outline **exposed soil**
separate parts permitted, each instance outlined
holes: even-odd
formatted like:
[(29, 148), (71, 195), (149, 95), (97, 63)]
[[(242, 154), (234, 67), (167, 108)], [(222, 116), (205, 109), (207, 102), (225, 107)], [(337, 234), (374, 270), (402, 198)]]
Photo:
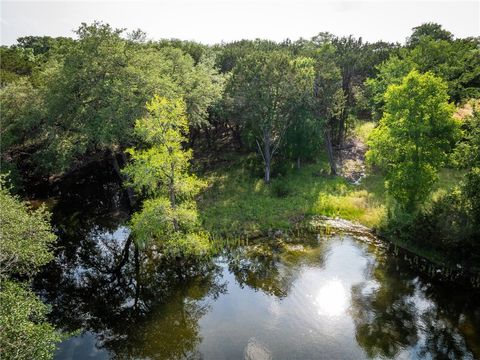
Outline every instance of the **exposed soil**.
[(362, 178), (365, 177), (365, 154), (367, 150), (367, 146), (362, 140), (357, 137), (348, 137), (346, 140), (341, 150), (337, 154), (337, 167), (339, 170), (339, 174), (345, 178), (350, 182), (354, 184), (359, 184)]

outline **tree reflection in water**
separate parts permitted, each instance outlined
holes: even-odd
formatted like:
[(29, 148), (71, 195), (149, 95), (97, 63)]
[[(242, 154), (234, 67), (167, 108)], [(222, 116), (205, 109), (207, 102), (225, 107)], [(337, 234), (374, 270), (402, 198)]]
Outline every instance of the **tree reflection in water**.
[(287, 296), (292, 285), (299, 275), (302, 266), (312, 266), (320, 268), (323, 266), (325, 253), (325, 243), (319, 243), (311, 239), (302, 239), (300, 243), (286, 243), (281, 241), (262, 239), (261, 242), (247, 246), (241, 246), (230, 249), (225, 255), (228, 261), (228, 268), (230, 272), (234, 274), (238, 284), (242, 287), (247, 286), (253, 289), (258, 290), (281, 299)]
[(35, 286), (52, 307), (51, 319), (65, 331), (75, 331), (79, 329), (96, 334), (97, 346), (108, 350), (114, 358), (135, 358), (172, 359), (199, 357), (195, 349), (200, 341), (198, 320), (208, 310), (209, 304), (205, 299), (214, 299), (225, 290), (225, 284), (221, 282), (220, 268), (212, 263), (194, 264), (179, 277), (173, 267), (164, 266), (160, 260), (138, 250), (129, 235), (128, 229), (122, 226), (128, 216), (128, 207), (113, 174), (107, 171), (76, 182), (67, 182), (64, 188), (59, 189), (53, 220), (59, 239), (56, 258), (35, 281)]
[(376, 268), (373, 273), (375, 279), (382, 277), (379, 289), (369, 288), (368, 283), (359, 284), (352, 287), (352, 313), (356, 328), (356, 338), (359, 345), (363, 347), (369, 357), (383, 356), (389, 358), (395, 357), (402, 348), (415, 345), (418, 339), (417, 333), (416, 310), (415, 304), (412, 298), (415, 289), (413, 285), (402, 281), (390, 280), (381, 274), (381, 269)]
[(411, 358), (456, 359), (472, 359), (480, 356), (479, 349), (480, 337), (473, 331), (467, 331), (480, 327), (480, 315), (479, 310), (480, 298), (478, 292), (448, 284), (432, 283), (432, 280), (416, 274), (398, 258), (387, 256), (378, 258), (370, 272), (371, 276), (365, 282), (352, 286), (352, 301), (351, 312), (356, 328), (356, 340), (370, 358), (382, 357), (394, 358), (405, 352)]
[[(231, 248), (224, 252), (218, 262), (192, 265), (180, 278), (174, 267), (162, 266), (162, 260), (135, 248), (127, 228), (122, 226), (128, 218), (129, 208), (114, 175), (106, 171), (92, 176), (81, 176), (79, 182), (66, 182), (65, 188), (59, 189), (53, 221), (59, 237), (56, 260), (36, 279), (35, 286), (53, 309), (52, 319), (60, 328), (70, 331), (81, 329), (93, 333), (98, 347), (108, 350), (110, 357), (121, 359), (137, 358), (166, 359), (201, 358), (199, 351), (202, 334), (200, 323), (216, 299), (228, 289), (221, 274), (233, 275), (229, 290), (234, 290), (236, 299), (223, 298), (223, 305), (207, 323), (216, 329), (220, 321), (229, 322), (237, 310), (232, 304), (255, 302), (256, 312), (243, 306), (236, 322), (222, 328), (232, 333), (222, 339), (231, 341), (224, 347), (213, 337), (208, 338), (209, 347), (225, 354), (246, 347), (245, 354), (263, 352), (277, 354), (280, 348), (285, 353), (300, 349), (307, 358), (318, 353), (319, 345), (326, 354), (363, 354), (371, 358), (402, 358), (467, 359), (480, 358), (480, 301), (479, 294), (450, 284), (436, 283), (413, 270), (399, 258), (378, 252), (349, 238), (317, 241), (313, 239), (295, 243), (282, 241), (262, 241), (252, 245)], [(251, 330), (263, 335), (253, 342)], [(275, 316), (269, 313), (272, 302), (276, 307)], [(243, 333), (247, 339), (230, 340)], [(346, 349), (339, 349), (331, 343), (336, 341)], [(260, 292), (239, 291), (248, 288)], [(217, 334), (209, 327), (207, 334)], [(298, 334), (309, 329), (312, 333)]]

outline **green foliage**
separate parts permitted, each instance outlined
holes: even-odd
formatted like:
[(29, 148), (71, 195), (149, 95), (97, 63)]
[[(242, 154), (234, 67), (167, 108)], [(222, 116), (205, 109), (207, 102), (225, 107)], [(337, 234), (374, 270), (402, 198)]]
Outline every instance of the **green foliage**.
[(474, 168), (459, 185), (453, 187), (443, 192), (415, 214), (397, 213), (395, 217), (390, 218), (383, 231), (392, 240), (408, 247), (413, 245), (413, 251), (425, 255), (429, 258), (433, 257), (440, 262), (452, 264), (459, 263), (470, 264), (477, 269), (480, 258), (480, 247), (478, 241), (480, 237), (480, 210), (479, 206), (480, 174), (480, 168)]
[(461, 121), (461, 136), (460, 140), (456, 145), (455, 151), (452, 155), (452, 161), (454, 165), (459, 168), (467, 168), (475, 166), (480, 166), (480, 112), (474, 107), (472, 116), (467, 117)]
[(272, 183), (271, 190), (276, 197), (282, 198), (287, 197), (291, 192), (291, 190), (286, 182), (282, 179), (277, 179), (279, 180)]
[(171, 257), (180, 256), (197, 256), (206, 254), (209, 247), (209, 240), (206, 234), (198, 230), (198, 217), (195, 198), (203, 184), (193, 175), (189, 175), (189, 163), (192, 155), (191, 150), (184, 150), (182, 145), (186, 140), (188, 133), (188, 122), (185, 112), (185, 103), (181, 100), (170, 100), (156, 95), (146, 106), (148, 115), (136, 121), (135, 126), (135, 132), (145, 145), (146, 149), (128, 149), (133, 161), (124, 169), (124, 173), (130, 178), (130, 183), (138, 193), (142, 192), (149, 197), (143, 204), (142, 210), (134, 215), (131, 220), (132, 230), (136, 240), (142, 247), (158, 246), (161, 252)]
[(38, 136), (38, 118), (42, 116), (42, 108), (40, 92), (27, 79), (23, 78), (0, 88), (0, 100), (2, 108), (2, 126), (1, 130), (2, 142), (2, 153), (18, 151), (17, 145), (23, 143), (26, 147), (34, 145)]
[(405, 77), (400, 85), (390, 85), (385, 95), (385, 112), (378, 127), (372, 131), (369, 143), (370, 149), (367, 154), (367, 158), (371, 163), (381, 167), (387, 172), (387, 186), (389, 193), (402, 209), (413, 212), (428, 196), (436, 179), (438, 170), (446, 158), (446, 154), (450, 149), (454, 139), (456, 126), (452, 117), (453, 113), (453, 106), (448, 103), (447, 86), (440, 78), (428, 73), (423, 75), (413, 70)]
[(422, 72), (430, 71), (445, 80), (448, 85), (448, 93), (451, 99), (456, 102), (473, 97), (479, 97), (480, 75), (478, 71), (480, 64), (480, 43), (478, 39), (459, 39), (452, 42), (441, 40), (433, 40), (429, 38), (423, 38), (418, 45), (409, 52), (407, 56), (416, 64), (416, 68)]
[(78, 41), (52, 42), (48, 39), (24, 38), (23, 50), (36, 52), (45, 59), (38, 62), (38, 68), (28, 80), (16, 81), (2, 91), (2, 110), (6, 111), (5, 131), (8, 142), (4, 149), (32, 151), (32, 168), (43, 174), (66, 171), (75, 163), (82, 164), (90, 155), (106, 150), (115, 151), (130, 144), (133, 131), (134, 120), (143, 115), (145, 102), (157, 93), (172, 98), (185, 98), (191, 126), (199, 127), (207, 123), (208, 110), (222, 95), (224, 79), (215, 69), (213, 55), (205, 53), (196, 62), (180, 49), (171, 47), (157, 47), (152, 44), (142, 42), (142, 37), (133, 35), (128, 40), (123, 37), (123, 30), (115, 29), (105, 24), (96, 22), (90, 25), (82, 24), (77, 31)]
[(124, 171), (130, 178), (135, 189), (139, 192), (143, 191), (152, 196), (168, 195), (168, 184), (174, 180), (175, 191), (180, 196), (194, 196), (198, 189), (195, 185), (195, 179), (190, 176), (185, 176), (172, 180), (172, 172), (182, 175), (187, 172), (192, 155), (192, 150), (183, 150), (182, 143), (186, 141), (186, 134), (188, 134), (188, 122), (185, 112), (185, 103), (180, 100), (170, 100), (156, 96), (146, 106), (149, 115), (135, 121), (135, 131), (139, 138), (149, 147), (145, 149), (129, 149), (128, 151), (134, 160), (134, 164), (127, 167)]
[(426, 38), (434, 40), (438, 40), (451, 41), (453, 40), (453, 34), (450, 32), (442, 28), (440, 24), (429, 22), (431, 23), (425, 23), (419, 26), (413, 28), (412, 34), (407, 40), (407, 46), (413, 47), (417, 46), (420, 41)]
[[(285, 139), (285, 134), (291, 125), (295, 110), (300, 111), (297, 107), (313, 89), (313, 79), (314, 75), (313, 60), (308, 58), (300, 58), (292, 59), (286, 52), (257, 52), (240, 59), (233, 71), (230, 90), (233, 95), (237, 112), (241, 114), (253, 147), (257, 145), (265, 165), (265, 182), (270, 182), (270, 169), (273, 157), (282, 146)], [(296, 119), (302, 122), (302, 117)]]
[(7, 278), (18, 274), (30, 276), (36, 273), (39, 267), (49, 262), (53, 258), (51, 247), (56, 238), (52, 232), (49, 220), (49, 215), (45, 208), (41, 207), (35, 211), (31, 211), (26, 204), (22, 203), (19, 199), (9, 194), (9, 192), (5, 187), (2, 178), (0, 193), (0, 202), (2, 205), (2, 210), (0, 213), (1, 235), (0, 246), (0, 278)]
[(56, 238), (49, 223), (49, 215), (43, 206), (34, 212), (16, 197), (12, 196), (5, 187), (4, 179), (0, 178), (0, 201), (2, 208), (0, 215), (0, 350), (2, 359), (51, 359), (57, 343), (61, 340), (61, 336), (47, 321), (48, 309), (34, 293), (27, 289), (27, 285), (18, 283), (16, 279), (21, 278), (27, 278), (33, 275), (44, 265), (53, 259), (51, 247)]
[(366, 85), (369, 95), (369, 102), (377, 118), (382, 116), (384, 102), (383, 96), (388, 86), (392, 84), (399, 84), (404, 76), (414, 69), (422, 72), (431, 72), (446, 81), (448, 85), (448, 93), (451, 100), (458, 102), (474, 97), (479, 97), (480, 77), (478, 70), (480, 66), (480, 56), (479, 40), (475, 38), (459, 39), (454, 40), (451, 33), (443, 29), (438, 24), (428, 23), (415, 28), (407, 47), (400, 49), (399, 53), (394, 53), (388, 60), (379, 65), (377, 75), (368, 79)]
[(47, 322), (48, 307), (40, 301), (36, 295), (25, 287), (17, 283), (9, 281), (1, 281), (0, 286), (0, 346), (1, 358), (5, 360), (29, 360), (34, 359), (43, 360), (52, 359), (57, 343), (63, 339), (52, 325)]
[(376, 77), (367, 79), (366, 84), (367, 91), (369, 95), (369, 101), (375, 118), (379, 119), (383, 115), (384, 101), (384, 96), (389, 85), (396, 85), (400, 84), (402, 80), (415, 66), (409, 59), (402, 59), (396, 56), (393, 56), (387, 61), (378, 66), (378, 73)]
[(0, 67), (0, 85), (3, 86), (7, 84), (12, 83), (26, 76), (30, 75), (35, 64), (33, 53), (27, 49), (15, 48), (9, 48), (2, 46), (0, 49), (0, 56), (1, 60)]

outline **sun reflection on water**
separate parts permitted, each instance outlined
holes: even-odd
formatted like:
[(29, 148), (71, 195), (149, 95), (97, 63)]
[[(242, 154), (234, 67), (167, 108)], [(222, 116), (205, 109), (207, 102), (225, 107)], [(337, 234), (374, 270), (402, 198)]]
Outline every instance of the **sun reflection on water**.
[(342, 314), (346, 311), (348, 304), (347, 292), (344, 286), (341, 281), (335, 279), (327, 282), (319, 291), (315, 299), (315, 304), (317, 307), (319, 315), (338, 316)]

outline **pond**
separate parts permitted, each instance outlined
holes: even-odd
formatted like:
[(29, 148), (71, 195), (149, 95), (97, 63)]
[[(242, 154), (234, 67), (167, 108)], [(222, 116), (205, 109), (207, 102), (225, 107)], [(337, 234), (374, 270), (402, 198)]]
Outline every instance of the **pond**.
[(406, 262), (380, 246), (351, 236), (316, 236), (286, 241), (266, 239), (228, 247), (209, 263), (190, 267), (182, 277), (173, 269), (162, 269), (154, 257), (135, 250), (125, 224), (128, 217), (126, 200), (115, 182), (96, 181), (95, 177), (68, 184), (68, 189), (59, 189), (53, 219), (59, 238), (56, 260), (35, 281), (36, 290), (52, 307), (52, 321), (67, 331), (83, 330), (60, 344), (55, 359), (364, 359), (368, 358), (407, 359), (471, 359), (480, 358), (480, 294), (469, 287), (437, 281), (417, 272)]

